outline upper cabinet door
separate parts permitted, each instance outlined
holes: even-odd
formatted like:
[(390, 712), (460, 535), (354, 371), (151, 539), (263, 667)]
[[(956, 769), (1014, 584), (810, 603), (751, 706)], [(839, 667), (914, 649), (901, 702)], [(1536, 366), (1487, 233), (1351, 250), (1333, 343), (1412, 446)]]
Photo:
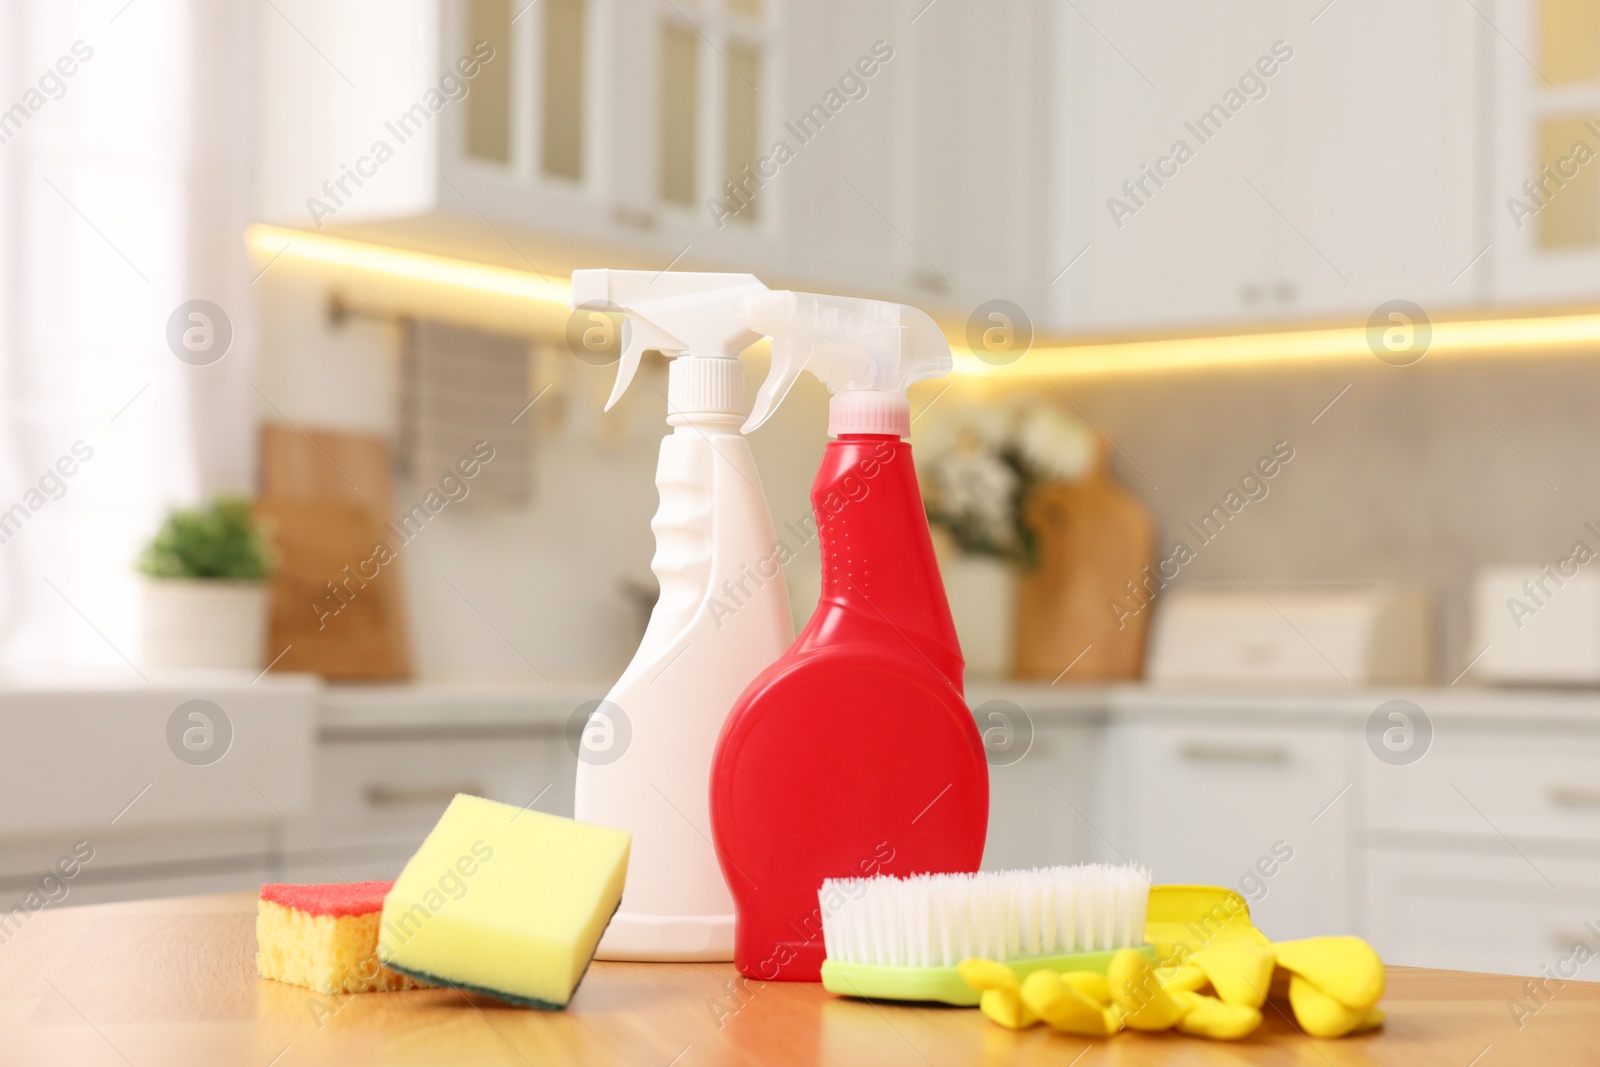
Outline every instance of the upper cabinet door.
[(632, 180), (667, 243), (661, 251), (682, 262), (761, 272), (783, 268), (789, 258), (785, 243), (790, 192), (783, 179), (785, 152), (778, 147), (787, 74), (781, 53), (783, 0), (660, 0), (653, 4), (631, 4), (627, 33), (640, 38), (645, 64), (623, 75), (632, 88), (625, 105), (649, 120), (650, 134), (623, 166), (639, 170)]
[(541, 238), (567, 241), (580, 259), (619, 254), (634, 266), (740, 264), (747, 270), (769, 270), (783, 262), (782, 190), (768, 187), (779, 164), (770, 157), (784, 70), (777, 54), (777, 0), (703, 0), (692, 2), (617, 0), (448, 0), (443, 6), (445, 56), (486, 44), (498, 58), (479, 75), (444, 141), (440, 210), (492, 229), (505, 223)]
[(1263, 312), (1282, 317), (1364, 319), (1387, 300), (1407, 299), (1431, 312), (1483, 301), (1489, 293), (1488, 234), (1482, 204), (1484, 137), (1477, 94), (1479, 29), (1490, 32), (1472, 6), (1459, 0), (1341, 0), (1317, 13), (1317, 5), (1285, 15), (1278, 35), (1295, 49), (1273, 88), (1282, 95), (1270, 131), (1272, 162), (1252, 179), (1271, 206), (1266, 228), (1264, 276), (1270, 281)]
[(1488, 157), (1478, 87), (1481, 17), (1468, 5), (1437, 0), (1397, 5), (1375, 0), (1343, 0), (1307, 8), (1264, 0), (1216, 8), (1138, 0), (1068, 8), (1058, 28), (1056, 99), (1069, 102), (1051, 129), (1058, 147), (1051, 195), (1061, 212), (1052, 229), (1055, 260), (1068, 272), (1051, 289), (1058, 325), (1076, 331), (1244, 325), (1264, 321), (1362, 317), (1386, 300), (1405, 298), (1432, 308), (1482, 301), (1489, 293), (1481, 162)]
[(1600, 3), (1595, 0), (1505, 0), (1496, 7), (1496, 26), (1503, 36), (1491, 40), (1497, 146), (1490, 199), (1496, 298), (1504, 304), (1521, 305), (1593, 301), (1600, 292)]
[(1263, 243), (1271, 211), (1258, 195), (1269, 160), (1269, 130), (1282, 120), (1283, 82), (1295, 72), (1273, 49), (1282, 34), (1265, 0), (1215, 5), (1177, 5), (1159, 0), (1098, 0), (1054, 8), (1054, 115), (1046, 133), (1056, 149), (1049, 197), (1052, 210), (1051, 327), (1077, 332), (1177, 327), (1238, 319), (1258, 313), (1263, 297)]
[(791, 234), (802, 258), (797, 266), (818, 285), (907, 301), (961, 320), (986, 300), (1005, 298), (1036, 311), (1045, 287), (1043, 199), (1047, 153), (1042, 121), (1049, 104), (1044, 87), (1048, 56), (1044, 9), (1039, 0), (997, 0), (981, 5), (911, 0), (869, 4), (828, 0), (798, 7), (793, 24), (796, 62), (781, 134), (796, 146), (794, 161), (780, 180), (803, 197), (792, 217)]
[(798, 252), (796, 267), (803, 276), (846, 292), (899, 295), (909, 290), (918, 265), (931, 273), (909, 242), (913, 142), (909, 119), (913, 87), (908, 55), (911, 9), (899, 0), (881, 3), (823, 0), (795, 5), (788, 28), (797, 43), (779, 136), (794, 152), (774, 184), (794, 205), (790, 230)]
[(915, 297), (968, 319), (986, 301), (1005, 299), (1036, 315), (1048, 283), (1043, 203), (1048, 152), (1043, 130), (1051, 101), (1044, 89), (1049, 63), (1046, 7), (1037, 0), (990, 0), (982, 4), (917, 2), (916, 21), (905, 26), (901, 75), (911, 87), (906, 114), (911, 151), (903, 245), (914, 254), (903, 258)]
[(463, 101), (445, 110), (440, 147), (437, 211), (457, 222), (457, 237), (476, 233), (479, 242), (507, 257), (518, 248), (508, 247), (516, 230), (576, 240), (614, 226), (615, 183), (608, 181), (603, 112), (609, 52), (603, 37), (607, 12), (605, 0), (543, 0), (531, 6), (517, 0), (444, 0), (440, 7), (440, 63), (450, 67), (464, 56), (481, 60)]

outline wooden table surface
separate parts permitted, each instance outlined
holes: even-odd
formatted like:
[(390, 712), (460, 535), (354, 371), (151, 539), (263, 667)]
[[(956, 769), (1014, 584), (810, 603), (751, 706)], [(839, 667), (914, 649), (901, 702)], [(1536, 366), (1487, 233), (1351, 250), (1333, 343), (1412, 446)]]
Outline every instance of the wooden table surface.
[(735, 999), (731, 964), (595, 964), (565, 1013), (526, 1011), (444, 990), (328, 998), (255, 976), (252, 895), (217, 896), (43, 910), (0, 945), (0, 1064), (101, 1064), (123, 1067), (238, 1064), (253, 1067), (382, 1064), (624, 1064), (648, 1067), (787, 1063), (926, 1067), (961, 1064), (1281, 1064), (1338, 1067), (1348, 1064), (1461, 1067), (1595, 1063), (1600, 1060), (1600, 984), (1569, 983), (1519, 1029), (1506, 1001), (1526, 998), (1525, 979), (1406, 968), (1391, 968), (1385, 1030), (1338, 1041), (1309, 1040), (1270, 1007), (1263, 1029), (1243, 1043), (1218, 1043), (1172, 1035), (1123, 1034), (1097, 1043), (1039, 1028), (1017, 1035), (990, 1024), (975, 1010), (891, 1006), (834, 998), (812, 984), (770, 984)]

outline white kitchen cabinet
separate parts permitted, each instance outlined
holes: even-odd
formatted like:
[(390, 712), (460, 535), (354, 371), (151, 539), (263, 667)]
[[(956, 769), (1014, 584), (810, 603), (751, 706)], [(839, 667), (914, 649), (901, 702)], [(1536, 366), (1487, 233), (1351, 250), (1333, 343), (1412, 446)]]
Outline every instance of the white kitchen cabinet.
[(793, 224), (805, 256), (805, 273), (858, 292), (886, 295), (943, 311), (960, 322), (991, 299), (1007, 299), (1037, 314), (1047, 285), (1045, 229), (1042, 224), (1047, 146), (1040, 133), (1050, 101), (1040, 90), (1049, 62), (1046, 8), (1036, 0), (1009, 0), (980, 6), (910, 0), (876, 6), (833, 0), (810, 8), (796, 64), (794, 114), (811, 106), (865, 58), (883, 57), (859, 101), (851, 102), (795, 160), (807, 191)]
[(1112, 725), (1109, 764), (1114, 775), (1110, 809), (1103, 814), (1105, 832), (1121, 855), (1152, 867), (1156, 882), (1225, 885), (1246, 895), (1255, 923), (1275, 940), (1353, 931), (1351, 821), (1357, 816), (1358, 787), (1345, 742), (1346, 732), (1335, 722), (1288, 724), (1223, 716), (1194, 716), (1185, 721), (1134, 714)]
[(311, 677), (280, 677), (252, 687), (249, 674), (195, 672), (168, 680), (158, 677), (134, 690), (94, 685), (0, 689), (0, 721), (11, 755), (0, 775), (0, 835), (23, 838), (109, 836), (141, 828), (191, 827), (272, 820), (276, 810), (292, 817), (307, 812), (311, 799), (311, 768), (318, 686)]
[[(1386, 963), (1539, 976), (1573, 954), (1574, 944), (1584, 944), (1590, 953), (1600, 952), (1600, 853), (1583, 858), (1554, 856), (1536, 850), (1523, 855), (1497, 840), (1471, 852), (1430, 849), (1425, 847), (1375, 848), (1370, 852), (1365, 894), (1374, 905), (1365, 934)], [(1600, 980), (1600, 962), (1589, 961), (1575, 976), (1582, 981)], [(1576, 959), (1565, 967), (1570, 978)]]
[[(986, 870), (1118, 860), (1095, 828), (1104, 765), (1105, 731), (1102, 723), (1055, 722), (1045, 714), (1035, 714), (1031, 744), (1019, 758), (999, 757), (990, 767), (990, 819), (984, 862)], [(982, 703), (976, 708), (979, 731), (989, 740), (1015, 725), (995, 717), (1006, 712), (987, 710)]]
[[(1395, 692), (1255, 693), (1137, 686), (1079, 689), (989, 682), (968, 689), (977, 725), (991, 751), (987, 869), (1093, 861), (1147, 864), (1158, 882), (1228, 885), (1246, 895), (1258, 926), (1275, 940), (1341, 932), (1368, 937), (1388, 962), (1532, 974), (1557, 963), (1579, 939), (1600, 946), (1600, 721), (1593, 696), (1450, 690), (1406, 692), (1432, 719), (1422, 758), (1400, 766), (1377, 758), (1364, 732), (1370, 717)], [(81, 839), (96, 850), (57, 905), (205, 892), (252, 891), (262, 882), (394, 878), (457, 790), (570, 815), (575, 762), (564, 733), (568, 717), (599, 690), (595, 685), (318, 687), (304, 679), (263, 680), (250, 695), (284, 702), (283, 735), (291, 736), (298, 703), (316, 702), (304, 804), (290, 809), (277, 792), (285, 778), (253, 778), (282, 810), (263, 802), (245, 816), (200, 794), (183, 818), (132, 820), (130, 815), (170, 782), (158, 773), (173, 756), (163, 747), (146, 761), (138, 739), (158, 726), (140, 715), (149, 690), (99, 694), (99, 733), (121, 747), (93, 762), (158, 784), (116, 823), (98, 813), (96, 788), (80, 785), (57, 809), (92, 814), (39, 824), (17, 821), (0, 839), (0, 901), (18, 901)], [(29, 772), (79, 784), (93, 752), (56, 743), (33, 746)], [(11, 724), (58, 741), (80, 698)], [(46, 710), (37, 693), (10, 693), (13, 710)], [(233, 743), (272, 748), (252, 726)], [(109, 729), (113, 718), (127, 719), (131, 733)], [(220, 690), (212, 694), (231, 709), (238, 701)]]
[[(779, 284), (887, 296), (966, 316), (985, 300), (1001, 297), (1038, 309), (1047, 280), (1043, 212), (1045, 142), (1038, 135), (1049, 101), (1038, 90), (1048, 58), (1040, 0), (1007, 0), (996, 6), (787, 2), (783, 0), (541, 0), (409, 0), (399, 6), (356, 0), (338, 5), (284, 0), (262, 10), (261, 216), (267, 220), (550, 271), (593, 265), (750, 271)], [(469, 80), (450, 73), (463, 60), (476, 72)]]
[[(1328, 317), (1364, 318), (1383, 301), (1404, 297), (1430, 308), (1466, 303), (1487, 293), (1463, 273), (1484, 244), (1475, 162), (1481, 149), (1477, 96), (1476, 12), (1439, 0), (1405, 6), (1350, 0), (1320, 11), (1265, 1), (1216, 7), (1103, 1), (1058, 12), (1054, 97), (1063, 104), (1050, 128), (1056, 146), (1051, 186), (1052, 260), (1058, 271), (1082, 256), (1052, 288), (1052, 327), (1074, 332), (1106, 332)], [(1193, 157), (1177, 163), (1179, 141)]]
[(411, 852), (458, 792), (556, 814), (571, 815), (576, 759), (566, 745), (560, 721), (548, 724), (526, 723), (398, 726), (369, 729), (324, 729), (316, 766), (316, 814), (304, 826), (313, 843), (324, 848), (392, 844)]
[(412, 0), (398, 5), (365, 0), (329, 5), (307, 0), (287, 0), (262, 9), (261, 215), (268, 221), (367, 236), (524, 267), (532, 262), (588, 265), (597, 258), (663, 269), (681, 256), (686, 263), (746, 263), (745, 269), (780, 269), (789, 255), (774, 211), (719, 227), (707, 204), (727, 178), (766, 149), (784, 97), (783, 0), (726, 0), (687, 7), (662, 0)]
[(1240, 319), (1262, 303), (1246, 290), (1261, 283), (1266, 210), (1242, 178), (1261, 172), (1270, 114), (1283, 106), (1282, 82), (1294, 72), (1281, 70), (1268, 80), (1269, 94), (1229, 116), (1220, 128), (1189, 129), (1279, 37), (1265, 0), (1223, 6), (1099, 1), (1055, 8), (1054, 118), (1049, 128), (1056, 152), (1049, 202), (1056, 219), (1051, 262), (1052, 326), (1079, 333)]
[(1491, 272), (1488, 256), (1473, 262), (1489, 243), (1481, 172), (1488, 127), (1481, 120), (1479, 36), (1483, 17), (1468, 4), (1446, 0), (1394, 4), (1378, 0), (1342, 0), (1310, 24), (1314, 9), (1280, 14), (1277, 34), (1296, 48), (1281, 77), (1282, 105), (1268, 116), (1269, 157), (1255, 183), (1274, 208), (1265, 228), (1263, 278), (1288, 288), (1264, 306), (1277, 315), (1364, 320), (1385, 301), (1407, 298), (1432, 314), (1477, 303), (1489, 296)]
[[(686, 7), (663, 0), (551, 0), (518, 15), (521, 5), (505, 0), (448, 0), (441, 9), (447, 55), (468, 53), (481, 25), (494, 27), (510, 38), (511, 127), (506, 150), (474, 152), (473, 131), (492, 112), (488, 104), (447, 111), (439, 164), (446, 186), (437, 209), (450, 214), (480, 213), (493, 224), (537, 237), (621, 249), (663, 270), (673, 261), (781, 271), (787, 266), (784, 193), (778, 180), (756, 193), (746, 208), (725, 183), (744, 181), (769, 152), (787, 94), (783, 0), (724, 0)], [(593, 259), (599, 249), (578, 252)]]
[[(908, 19), (901, 3), (863, 4), (829, 0), (821, 3), (793, 5), (791, 29), (803, 46), (792, 49), (792, 90), (781, 109), (775, 134), (796, 150), (769, 190), (788, 220), (800, 273), (830, 282), (845, 292), (906, 292), (919, 277), (937, 290), (939, 278), (913, 247), (914, 133), (910, 123), (915, 87)], [(802, 119), (849, 75), (859, 80), (865, 92), (816, 130)], [(862, 77), (855, 64), (862, 61), (872, 77)]]
[(1505, 0), (1496, 6), (1494, 22), (1500, 36), (1491, 39), (1492, 102), (1496, 139), (1488, 206), (1492, 223), (1495, 296), (1500, 302), (1523, 306), (1592, 301), (1600, 290), (1600, 96), (1600, 32), (1593, 24), (1592, 6), (1577, 2)]
[(1436, 842), (1451, 839), (1469, 843), (1478, 838), (1499, 841), (1502, 834), (1518, 842), (1600, 846), (1600, 730), (1544, 725), (1534, 731), (1524, 727), (1477, 725), (1435, 730), (1427, 755), (1413, 764), (1392, 766), (1374, 760), (1367, 770), (1365, 823), (1374, 838), (1392, 839), (1396, 835), (1425, 836)]
[[(33, 890), (63, 905), (252, 888), (266, 877), (277, 838), (271, 826), (258, 822), (195, 827), (146, 829), (114, 825), (100, 819), (100, 825), (84, 825), (71, 832), (0, 841), (0, 898), (8, 908)], [(61, 871), (74, 869), (73, 858), (79, 861), (71, 878), (60, 878)]]

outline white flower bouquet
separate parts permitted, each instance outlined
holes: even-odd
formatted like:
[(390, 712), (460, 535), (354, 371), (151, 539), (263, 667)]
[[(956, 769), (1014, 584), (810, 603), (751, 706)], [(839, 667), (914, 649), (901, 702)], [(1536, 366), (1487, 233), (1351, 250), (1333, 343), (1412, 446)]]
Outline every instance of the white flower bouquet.
[(929, 523), (947, 532), (962, 554), (997, 558), (1028, 567), (1034, 560), (1033, 533), (1023, 519), (1023, 508), (1031, 491), (1040, 484), (1081, 479), (1093, 468), (1097, 453), (1093, 430), (1080, 420), (1050, 405), (1031, 403), (949, 411), (919, 434), (918, 461)]

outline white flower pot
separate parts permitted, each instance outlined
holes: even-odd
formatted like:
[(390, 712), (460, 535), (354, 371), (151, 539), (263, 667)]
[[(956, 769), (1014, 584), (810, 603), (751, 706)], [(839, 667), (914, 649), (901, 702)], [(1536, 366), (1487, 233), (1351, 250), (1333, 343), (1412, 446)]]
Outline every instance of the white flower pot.
[(264, 666), (269, 602), (266, 582), (162, 578), (145, 580), (143, 618), (143, 665), (155, 669), (189, 668), (259, 670)]
[(1011, 673), (1016, 606), (1016, 572), (1011, 564), (994, 558), (978, 556), (953, 556), (943, 562), (942, 573), (946, 591), (969, 678), (989, 679), (1006, 677)]

